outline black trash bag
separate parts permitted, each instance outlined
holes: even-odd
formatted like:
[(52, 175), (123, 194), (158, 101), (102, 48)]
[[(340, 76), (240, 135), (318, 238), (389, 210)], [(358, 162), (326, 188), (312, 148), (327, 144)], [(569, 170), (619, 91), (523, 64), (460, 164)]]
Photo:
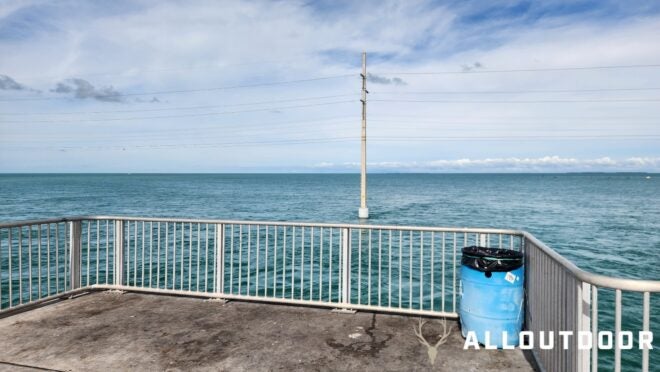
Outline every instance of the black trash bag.
[(523, 265), (523, 254), (517, 251), (505, 249), (492, 248), (473, 246), (462, 248), (462, 255), (461, 264), (472, 268), (482, 272), (508, 272), (517, 269)]

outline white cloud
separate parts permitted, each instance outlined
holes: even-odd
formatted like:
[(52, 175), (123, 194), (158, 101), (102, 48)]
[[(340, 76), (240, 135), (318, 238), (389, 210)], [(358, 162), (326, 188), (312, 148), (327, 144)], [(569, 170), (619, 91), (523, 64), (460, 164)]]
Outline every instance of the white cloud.
[[(447, 160), (436, 160), (420, 162), (415, 161), (411, 162), (392, 161), (382, 162), (368, 162), (369, 169), (376, 171), (415, 171), (438, 172), (447, 171), (451, 172), (458, 171), (489, 171), (504, 172), (508, 171), (521, 172), (527, 171), (531, 172), (582, 171), (636, 171), (651, 172), (660, 170), (660, 157), (614, 159), (607, 157), (588, 159), (569, 158), (557, 156), (545, 156), (537, 158), (495, 158), (473, 159), (468, 158)], [(355, 162), (347, 162), (339, 164), (326, 162), (316, 164), (311, 168), (317, 168), (343, 170), (359, 169), (361, 163)]]

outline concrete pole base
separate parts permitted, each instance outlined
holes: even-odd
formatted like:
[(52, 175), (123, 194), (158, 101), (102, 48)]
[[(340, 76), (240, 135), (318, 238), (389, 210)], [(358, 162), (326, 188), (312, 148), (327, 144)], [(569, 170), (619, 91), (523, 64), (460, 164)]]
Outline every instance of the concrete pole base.
[(370, 218), (369, 217), (369, 209), (367, 208), (359, 208), (359, 213), (358, 211), (359, 218), (364, 219)]

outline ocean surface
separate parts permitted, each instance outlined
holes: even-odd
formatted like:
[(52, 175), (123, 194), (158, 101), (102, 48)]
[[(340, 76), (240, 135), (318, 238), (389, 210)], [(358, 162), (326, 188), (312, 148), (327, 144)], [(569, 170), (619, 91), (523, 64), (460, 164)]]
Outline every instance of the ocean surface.
[[(660, 280), (660, 174), (373, 174), (368, 177), (368, 204), (370, 211), (369, 224), (506, 228), (527, 230), (585, 270), (612, 276)], [(357, 210), (359, 203), (359, 174), (53, 174), (17, 175), (0, 175), (0, 221), (98, 214), (155, 217), (215, 218), (222, 219), (358, 223)]]

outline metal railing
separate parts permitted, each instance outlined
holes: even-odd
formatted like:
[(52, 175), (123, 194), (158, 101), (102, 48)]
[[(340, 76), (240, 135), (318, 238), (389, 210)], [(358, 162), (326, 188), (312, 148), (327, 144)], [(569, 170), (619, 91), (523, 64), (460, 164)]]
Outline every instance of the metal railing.
[[(526, 271), (526, 311), (525, 328), (537, 336), (542, 332), (553, 332), (556, 339), (560, 331), (569, 331), (573, 333), (567, 350), (556, 346), (552, 349), (540, 349), (538, 338), (533, 350), (536, 361), (547, 371), (598, 371), (600, 366), (605, 370), (622, 371), (622, 350), (628, 354), (625, 366), (634, 367), (638, 364), (643, 371), (648, 371), (650, 365), (649, 348), (638, 350), (638, 331), (651, 332), (651, 294), (660, 292), (660, 281), (613, 278), (585, 272), (528, 233), (523, 233)], [(599, 338), (599, 331), (611, 331), (613, 336), (610, 353), (608, 347), (601, 351), (596, 346), (600, 342), (606, 343), (607, 337)], [(634, 332), (630, 350), (620, 344), (617, 340), (623, 331)], [(626, 323), (627, 328), (622, 328), (623, 300), (624, 296), (627, 300), (629, 316)], [(579, 332), (584, 332), (584, 337), (590, 337), (583, 344), (591, 343), (592, 348), (580, 348), (578, 340)], [(600, 301), (598, 293), (602, 293)]]
[[(660, 282), (609, 278), (584, 272), (529, 234), (512, 230), (267, 222), (91, 216), (0, 224), (0, 314), (85, 290), (112, 289), (152, 293), (180, 294), (213, 298), (252, 300), (355, 310), (366, 310), (454, 318), (458, 318), (460, 252), (462, 247), (476, 245), (524, 250), (526, 263), (526, 329), (533, 332), (598, 330), (599, 316), (606, 318), (610, 315), (598, 309), (598, 288), (609, 288), (615, 291), (614, 331), (621, 332), (622, 292), (641, 292), (643, 299), (639, 304), (627, 301), (642, 310), (640, 329), (650, 330), (651, 293), (660, 292)], [(536, 343), (533, 350), (537, 362), (545, 370), (595, 370), (610, 363), (618, 370), (621, 365), (621, 349), (616, 347), (613, 356), (593, 350), (580, 350), (574, 341), (567, 351), (557, 347), (545, 351)], [(642, 370), (649, 371), (649, 353), (641, 351)]]

